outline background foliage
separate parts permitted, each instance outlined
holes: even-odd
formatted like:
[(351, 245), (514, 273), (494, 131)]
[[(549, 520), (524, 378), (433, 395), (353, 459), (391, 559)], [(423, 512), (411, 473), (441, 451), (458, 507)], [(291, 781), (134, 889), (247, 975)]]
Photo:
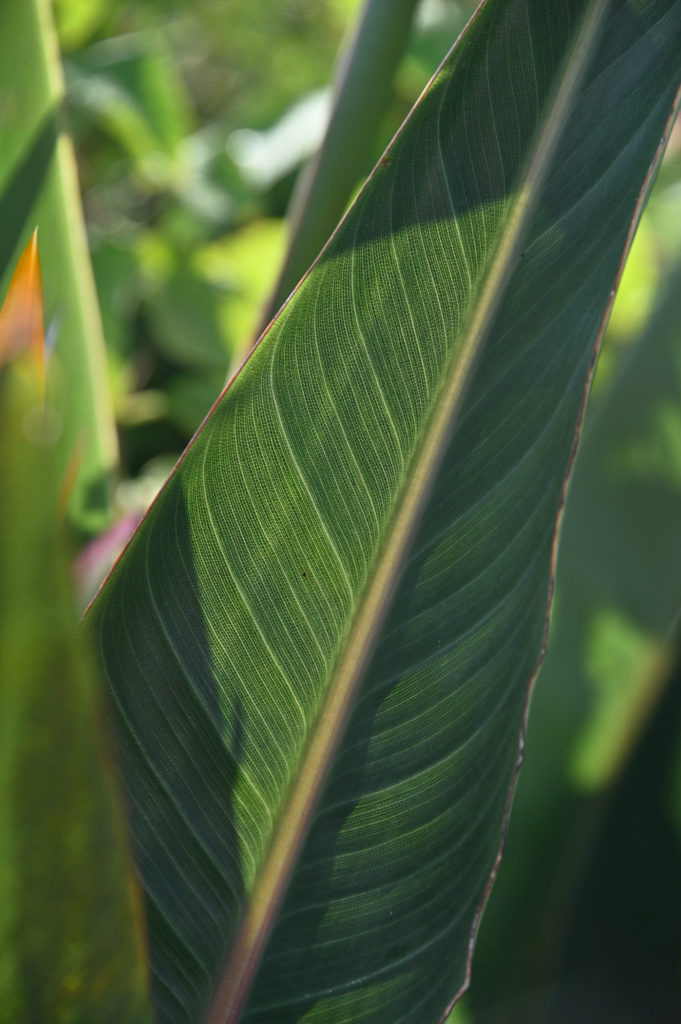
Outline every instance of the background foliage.
[[(681, 907), (678, 883), (681, 851), (681, 682), (676, 614), (681, 600), (681, 532), (678, 513), (681, 484), (681, 139), (677, 128), (631, 255), (605, 343), (565, 519), (549, 655), (537, 684), (506, 854), (480, 934), (472, 988), (454, 1019), (482, 1024), (552, 1021), (666, 1021), (681, 1016)], [(298, 169), (320, 140), (329, 106), (329, 70), (359, 8), (358, 0), (206, 1), (193, 4), (174, 0), (54, 0), (65, 69), (69, 122), (75, 138), (90, 247), (102, 314), (121, 453), (113, 516), (141, 513), (251, 343), (285, 246), (284, 216)], [(422, 0), (382, 125), (364, 169), (369, 170), (467, 18), (472, 5), (445, 0)], [(84, 601), (102, 565), (91, 551), (80, 561)]]

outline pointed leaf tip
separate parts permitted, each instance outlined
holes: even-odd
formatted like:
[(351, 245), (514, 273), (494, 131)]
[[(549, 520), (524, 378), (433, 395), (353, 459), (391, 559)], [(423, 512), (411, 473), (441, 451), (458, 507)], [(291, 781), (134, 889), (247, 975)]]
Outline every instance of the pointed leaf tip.
[(0, 311), (0, 366), (26, 352), (30, 353), (42, 382), (45, 374), (45, 346), (42, 277), (36, 228), (20, 257), (11, 280), (4, 303)]

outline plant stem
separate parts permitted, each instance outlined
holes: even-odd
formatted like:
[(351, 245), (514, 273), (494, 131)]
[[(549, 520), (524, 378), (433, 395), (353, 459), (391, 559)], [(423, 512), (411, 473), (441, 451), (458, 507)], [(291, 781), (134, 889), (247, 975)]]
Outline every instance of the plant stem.
[(361, 175), (375, 139), (375, 134), (390, 99), (393, 78), (409, 37), (413, 13), (418, 0), (366, 0), (355, 30), (342, 53), (336, 70), (333, 106), (325, 137), (319, 150), (300, 174), (289, 207), (290, 236), (287, 251), (276, 283), (265, 305), (257, 336), (263, 331), (317, 255), (342, 215), (352, 190)]

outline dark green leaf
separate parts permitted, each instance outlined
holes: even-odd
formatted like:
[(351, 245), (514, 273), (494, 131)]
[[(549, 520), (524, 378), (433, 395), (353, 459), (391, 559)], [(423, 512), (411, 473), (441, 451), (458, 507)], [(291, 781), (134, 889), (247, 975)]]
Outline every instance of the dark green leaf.
[(438, 1021), (467, 976), (469, 949), (501, 844), (529, 686), (542, 646), (556, 516), (597, 343), (630, 237), (668, 128), (680, 80), (681, 4), (676, 0), (568, 0), (552, 6), (521, 0), (487, 0), (314, 267), (217, 406), (154, 505), (92, 611), (115, 706), (122, 766), (130, 795), (137, 856), (146, 891), (158, 1014), (165, 1021), (216, 1021), (421, 1023)]

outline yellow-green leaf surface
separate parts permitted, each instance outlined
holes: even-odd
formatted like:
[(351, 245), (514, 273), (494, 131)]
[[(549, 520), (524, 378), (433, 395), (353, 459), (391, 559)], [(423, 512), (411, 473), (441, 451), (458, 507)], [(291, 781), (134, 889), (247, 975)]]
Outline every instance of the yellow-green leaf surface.
[(102, 688), (89, 640), (78, 629), (69, 571), (58, 517), (62, 482), (55, 457), (55, 410), (45, 402), (42, 376), (33, 359), (19, 355), (11, 366), (0, 365), (0, 609), (0, 999), (1, 1023), (57, 1021), (67, 1024), (139, 1024), (150, 1019), (140, 900), (134, 891), (123, 821), (109, 747), (102, 725)]
[(106, 523), (109, 479), (117, 459), (117, 445), (108, 388), (102, 332), (85, 237), (73, 153), (62, 122), (63, 83), (49, 0), (2, 0), (0, 10), (0, 299), (19, 252), (38, 224), (44, 275), (47, 333), (64, 386), (54, 380), (52, 397), (62, 426), (55, 457), (63, 471), (78, 450), (79, 469), (71, 498), (71, 513), (80, 526), (94, 530)]
[(681, 79), (681, 2), (677, 0), (490, 0), (483, 4), (321, 256), (207, 419), (90, 611), (111, 691), (140, 872), (145, 886), (157, 1012), (161, 1021), (246, 1021), (250, 1024), (436, 1024), (467, 977), (469, 949), (501, 845), (529, 687), (542, 647), (557, 514), (596, 347), (631, 234), (663, 145)]

